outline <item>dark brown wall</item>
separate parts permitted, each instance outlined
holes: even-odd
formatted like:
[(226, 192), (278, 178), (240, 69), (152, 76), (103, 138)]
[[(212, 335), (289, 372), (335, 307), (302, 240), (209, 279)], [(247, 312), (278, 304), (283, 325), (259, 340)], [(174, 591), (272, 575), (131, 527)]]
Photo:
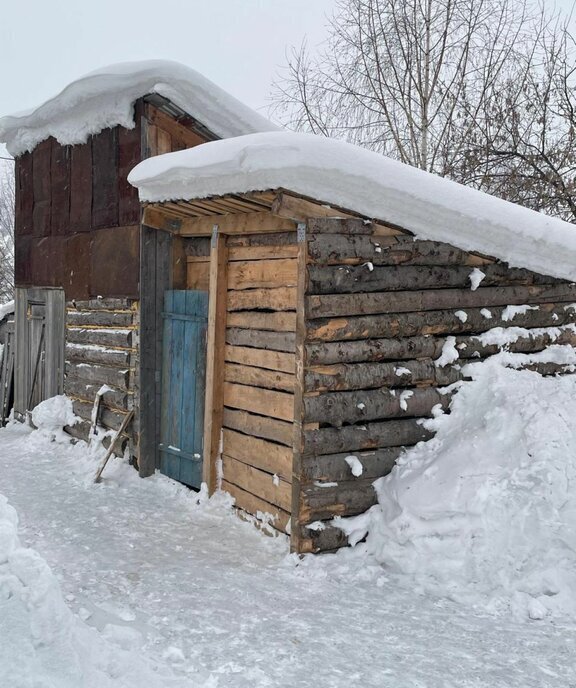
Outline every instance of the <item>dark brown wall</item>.
[(32, 153), (24, 153), (16, 161), (15, 279), (16, 286), (64, 287), (67, 299), (85, 299), (96, 296), (134, 298), (139, 297), (139, 280), (140, 206), (137, 190), (128, 183), (127, 177), (132, 168), (145, 157), (194, 146), (207, 140), (193, 130), (194, 124), (191, 120), (177, 121), (141, 99), (136, 104), (135, 127), (130, 130), (118, 126), (104, 130), (81, 145), (63, 146), (51, 138), (39, 144)]

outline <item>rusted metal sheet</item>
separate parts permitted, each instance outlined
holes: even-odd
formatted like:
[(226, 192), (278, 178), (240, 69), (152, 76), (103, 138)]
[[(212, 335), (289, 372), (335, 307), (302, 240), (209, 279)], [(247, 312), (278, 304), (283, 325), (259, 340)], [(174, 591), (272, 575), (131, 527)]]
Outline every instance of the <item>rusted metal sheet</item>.
[(139, 225), (102, 229), (92, 233), (91, 252), (91, 275), (90, 296), (97, 296), (138, 298), (139, 290)]
[(71, 233), (80, 232), (88, 232), (92, 225), (92, 151), (91, 140), (84, 144), (72, 146), (70, 151), (71, 165), (70, 204), (70, 229)]
[(24, 287), (32, 284), (31, 259), (31, 246), (33, 239), (30, 235), (15, 236), (15, 263), (14, 278), (16, 287)]
[(66, 293), (66, 298), (78, 300), (88, 299), (90, 294), (90, 253), (91, 237), (89, 233), (83, 232), (67, 237), (65, 245), (61, 281)]
[(118, 225), (118, 133), (119, 127), (115, 127), (104, 130), (92, 138), (92, 228), (114, 227)]
[(142, 108), (137, 106), (135, 113), (135, 127), (130, 130), (120, 127), (118, 131), (118, 156), (119, 160), (118, 179), (119, 207), (119, 216), (118, 223), (121, 227), (139, 223), (140, 217), (140, 206), (137, 189), (127, 181), (128, 173), (141, 161), (141, 117), (139, 112)]
[(64, 146), (60, 144), (54, 139), (51, 139), (51, 235), (62, 235), (70, 232), (70, 146)]
[(14, 160), (14, 174), (15, 196), (14, 219), (14, 235), (21, 235), (22, 219), (22, 207), (23, 195), (21, 191), (22, 164), (20, 156)]
[(38, 145), (33, 152), (33, 235), (44, 237), (50, 235), (51, 193), (51, 181), (50, 177), (51, 165), (51, 140), (47, 139)]
[(31, 265), (32, 285), (40, 287), (58, 287), (62, 286), (62, 275), (64, 263), (64, 253), (65, 237), (60, 236), (56, 237), (34, 237), (31, 246), (31, 254), (30, 252)]
[(19, 184), (17, 192), (17, 202), (19, 196), (20, 214), (15, 229), (16, 236), (30, 235), (33, 231), (33, 204), (34, 200), (33, 191), (33, 158), (31, 153), (25, 153), (18, 158)]

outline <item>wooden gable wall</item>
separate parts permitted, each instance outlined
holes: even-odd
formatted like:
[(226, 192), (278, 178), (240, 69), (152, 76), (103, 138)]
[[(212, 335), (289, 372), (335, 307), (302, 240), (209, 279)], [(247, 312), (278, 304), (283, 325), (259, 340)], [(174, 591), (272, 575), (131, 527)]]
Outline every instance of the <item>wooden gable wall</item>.
[(81, 145), (62, 146), (53, 138), (43, 141), (31, 152), (17, 157), (16, 164), (15, 280), (17, 287), (64, 287), (67, 299), (86, 299), (97, 296), (110, 297), (139, 298), (139, 280), (140, 206), (137, 190), (128, 183), (127, 177), (132, 168), (144, 158), (197, 145), (211, 138), (206, 132), (198, 133), (195, 122), (189, 118), (182, 118), (178, 121), (141, 98), (135, 105), (135, 127), (131, 130), (118, 126), (104, 130)]

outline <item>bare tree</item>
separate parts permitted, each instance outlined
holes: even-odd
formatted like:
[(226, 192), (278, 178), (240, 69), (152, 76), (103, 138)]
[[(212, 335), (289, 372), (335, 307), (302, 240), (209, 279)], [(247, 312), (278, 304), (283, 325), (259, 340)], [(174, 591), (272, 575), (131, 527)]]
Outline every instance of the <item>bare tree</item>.
[(568, 28), (568, 21), (558, 21), (546, 31), (541, 33), (531, 55), (527, 56), (520, 62), (514, 79), (508, 79), (492, 92), (486, 102), (461, 171), (464, 181), (489, 188), (493, 193), (572, 222), (576, 222), (576, 65), (574, 40)]
[(13, 298), (14, 288), (14, 227), (15, 205), (15, 185), (13, 171), (9, 166), (4, 169), (0, 168), (0, 304), (7, 302)]
[[(518, 146), (501, 145), (510, 140), (511, 112), (520, 124), (517, 138), (533, 139), (526, 114), (536, 121), (542, 116), (534, 110), (534, 93), (545, 76), (556, 83), (555, 128), (562, 117), (559, 104), (561, 84), (557, 82), (558, 67), (563, 64), (565, 75), (572, 77), (565, 25), (561, 25), (540, 8), (535, 8), (525, 0), (338, 0), (325, 50), (311, 57), (305, 45), (290, 56), (286, 76), (277, 82), (274, 94), (275, 113), (290, 127), (349, 140), (418, 167), (536, 206), (535, 197), (544, 193), (528, 188), (539, 175), (533, 168), (528, 183)], [(554, 140), (567, 154), (568, 131), (561, 136), (557, 130)], [(564, 117), (571, 111), (566, 103), (572, 92), (564, 81)], [(557, 169), (565, 169), (567, 160), (556, 160)], [(516, 176), (512, 182), (508, 178), (514, 169)], [(545, 207), (554, 213), (559, 208)]]

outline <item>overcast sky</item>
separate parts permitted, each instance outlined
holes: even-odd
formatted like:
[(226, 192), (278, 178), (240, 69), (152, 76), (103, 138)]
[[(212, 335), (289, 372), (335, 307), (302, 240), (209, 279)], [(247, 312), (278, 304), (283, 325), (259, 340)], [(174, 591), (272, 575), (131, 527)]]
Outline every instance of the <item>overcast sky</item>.
[(0, 116), (39, 104), (82, 74), (105, 65), (122, 61), (159, 58), (180, 61), (194, 68), (252, 107), (265, 111), (271, 83), (276, 71), (285, 61), (285, 50), (291, 45), (299, 45), (306, 36), (312, 44), (324, 38), (325, 15), (334, 7), (334, 0), (102, 0), (88, 3), (82, 0), (16, 0), (1, 3), (0, 24)]
[[(35, 106), (55, 94), (71, 81), (89, 71), (114, 62), (155, 58), (172, 59), (188, 64), (252, 107), (266, 113), (267, 100), (274, 75), (285, 62), (286, 49), (307, 39), (312, 47), (325, 39), (325, 17), (332, 12), (336, 0), (100, 0), (90, 3), (80, 0), (4, 0), (0, 17), (0, 116)], [(574, 0), (558, 0), (557, 6), (569, 8)]]

